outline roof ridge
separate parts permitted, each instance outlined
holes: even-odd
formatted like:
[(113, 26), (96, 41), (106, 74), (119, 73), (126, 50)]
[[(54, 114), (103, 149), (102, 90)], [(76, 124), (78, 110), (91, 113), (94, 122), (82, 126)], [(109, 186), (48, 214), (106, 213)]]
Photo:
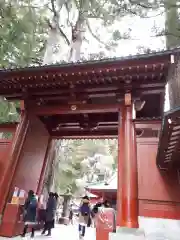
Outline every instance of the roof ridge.
[(169, 50), (157, 51), (150, 53), (138, 54), (138, 53), (134, 55), (130, 55), (119, 57), (105, 58), (97, 60), (89, 60), (73, 62), (68, 62), (64, 61), (60, 63), (50, 64), (38, 65), (21, 67), (1, 68), (0, 69), (0, 73), (6, 71), (14, 71), (18, 70), (19, 71), (23, 71), (29, 69), (29, 70), (40, 69), (45, 69), (48, 67), (55, 67), (53, 68), (60, 67), (77, 66), (81, 65), (90, 64), (95, 64), (105, 62), (107, 61), (108, 62), (118, 61), (131, 60), (139, 58), (143, 58), (143, 59), (151, 57), (160, 56), (165, 54), (166, 55), (175, 53), (179, 52), (180, 54), (180, 47), (172, 49)]

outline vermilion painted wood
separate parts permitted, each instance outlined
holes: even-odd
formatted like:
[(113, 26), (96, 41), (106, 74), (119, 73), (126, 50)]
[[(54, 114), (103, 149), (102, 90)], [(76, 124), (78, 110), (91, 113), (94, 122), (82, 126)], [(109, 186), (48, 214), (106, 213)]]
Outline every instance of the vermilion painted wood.
[(39, 119), (39, 118), (34, 115), (29, 114), (28, 116), (29, 120), (29, 127), (27, 133), (26, 139), (25, 139), (16, 170), (16, 172), (13, 178), (13, 182), (11, 187), (11, 191), (15, 188), (13, 187), (18, 187), (23, 190), (28, 191), (31, 189), (35, 192), (37, 192), (38, 184), (40, 180), (40, 177), (46, 152), (49, 139), (49, 134), (42, 122)]
[(117, 206), (118, 212), (117, 221), (117, 225), (132, 228), (138, 227), (138, 193), (137, 170), (137, 161), (135, 141), (135, 132), (134, 125), (132, 121), (132, 106), (125, 106), (121, 108), (121, 113), (120, 128), (119, 135), (118, 154), (119, 152), (118, 159), (118, 178), (117, 201)]
[(1, 139), (0, 142), (0, 183), (4, 175), (6, 167), (7, 167), (8, 163), (8, 161), (6, 161), (8, 152), (9, 152), (11, 145), (11, 140), (9, 139)]
[(45, 156), (41, 172), (40, 178), (38, 184), (37, 190), (37, 194), (39, 197), (42, 192), (44, 181), (46, 171), (48, 163), (49, 158), (47, 157), (49, 157), (49, 153), (52, 145), (51, 144), (52, 140), (53, 139), (49, 138), (47, 147)]
[(179, 190), (180, 184), (177, 171), (176, 169), (168, 171), (160, 171), (156, 165), (156, 157), (158, 145), (158, 138), (154, 139), (149, 138), (145, 140), (140, 138), (137, 144), (137, 148), (138, 170), (138, 187), (139, 209), (139, 216), (176, 219), (180, 219), (180, 192)]
[(173, 202), (175, 201), (168, 202), (160, 200), (159, 201), (145, 200), (139, 200), (139, 216), (157, 218), (176, 219), (180, 219), (180, 202)]
[(52, 139), (57, 139), (55, 140), (60, 139), (58, 140), (63, 139), (116, 139), (117, 137), (117, 135), (96, 135), (98, 136), (92, 135), (85, 135), (79, 136), (81, 135), (69, 136), (62, 136), (54, 135), (53, 134)]
[(21, 210), (19, 205), (7, 203), (4, 213), (3, 220), (0, 226), (0, 236), (7, 237), (12, 237), (17, 236), (22, 233), (23, 228), (24, 224), (21, 220), (20, 218)]
[[(0, 192), (1, 208), (5, 210), (0, 231), (0, 235), (9, 236), (11, 237), (21, 233), (21, 229), (17, 228), (19, 223), (15, 220), (19, 218), (19, 211), (14, 212), (8, 204), (5, 205), (9, 199), (10, 202), (13, 192), (15, 186), (26, 191), (27, 192), (31, 189), (36, 192), (38, 187), (38, 183), (42, 181), (41, 178), (41, 173), (43, 169), (43, 164), (45, 157), (46, 152), (49, 138), (49, 134), (45, 128), (42, 122), (35, 116), (29, 115), (25, 115), (20, 124), (18, 129), (19, 131), (15, 134), (15, 138), (12, 143), (12, 147), (10, 152), (10, 156), (7, 157), (7, 160), (15, 161), (13, 165), (9, 164), (7, 168), (7, 172), (5, 172), (1, 187), (4, 191)], [(19, 233), (13, 229), (19, 229)], [(17, 138), (20, 142), (15, 142)], [(21, 146), (23, 142), (23, 148)], [(18, 150), (15, 148), (19, 147)], [(12, 155), (14, 157), (11, 159)], [(10, 214), (12, 216), (9, 218)], [(21, 135), (24, 134), (24, 137)]]
[[(171, 54), (176, 54), (170, 51), (165, 53), (131, 57), (127, 59), (93, 62), (88, 64), (82, 63), (73, 65), (69, 64), (61, 66), (47, 66), (36, 68), (28, 68), (19, 70), (5, 71), (0, 71), (0, 76), (3, 81), (0, 87), (0, 94), (10, 99), (24, 100), (21, 104), (21, 110), (27, 109), (28, 115), (25, 113), (16, 131), (9, 151), (3, 162), (5, 167), (0, 178), (0, 214), (2, 212), (6, 203), (11, 197), (14, 187), (16, 186), (27, 191), (31, 189), (40, 193), (42, 188), (42, 184), (47, 162), (48, 143), (50, 135), (55, 138), (80, 138), (85, 136), (90, 137), (102, 138), (107, 136), (118, 137), (118, 191), (117, 195), (118, 199), (118, 216), (117, 221), (119, 226), (134, 227), (138, 227), (137, 215), (160, 217), (179, 218), (179, 203), (180, 195), (178, 177), (176, 170), (169, 173), (160, 172), (155, 163), (158, 140), (154, 135), (148, 135), (141, 141), (142, 137), (135, 139), (134, 135), (135, 133), (134, 127), (152, 131), (160, 129), (160, 121), (158, 124), (140, 121), (132, 122), (132, 107), (122, 106), (120, 117), (122, 117), (119, 121), (120, 125), (114, 128), (113, 124), (119, 122), (116, 118), (119, 111), (119, 103), (124, 97), (125, 90), (132, 90), (132, 96), (142, 96), (146, 101), (145, 107), (138, 116), (142, 117), (153, 116), (155, 111), (155, 116), (161, 115), (160, 107), (151, 109), (149, 102), (156, 99), (160, 105), (160, 95), (164, 90), (165, 82), (169, 67)], [(68, 131), (65, 132), (61, 131), (53, 133), (52, 129), (56, 128), (57, 124), (61, 123), (61, 117), (67, 113), (67, 118), (71, 118), (75, 119), (75, 113), (79, 117), (93, 113), (95, 120), (100, 119), (97, 115), (101, 114), (101, 121), (108, 111), (111, 115), (105, 119), (106, 126), (98, 132), (86, 130), (74, 132)], [(113, 104), (102, 104), (106, 94), (114, 97)], [(9, 211), (9, 216), (13, 219), (17, 218), (18, 212)], [(42, 118), (52, 114), (56, 117), (44, 122)], [(137, 140), (138, 171), (136, 159), (136, 140)], [(108, 131), (108, 122), (113, 122), (110, 131)], [(98, 100), (95, 105), (86, 103), (94, 103), (94, 95)], [(163, 212), (162, 206), (166, 206), (166, 210)], [(69, 121), (64, 118), (66, 124)], [(137, 172), (138, 172), (138, 183), (137, 182)], [(37, 117), (41, 115), (41, 120)], [(79, 123), (77, 119), (74, 123)], [(106, 192), (101, 194), (106, 196)], [(139, 210), (138, 207), (138, 198), (139, 200)], [(56, 115), (59, 114), (60, 118)]]
[(2, 214), (2, 212), (7, 201), (13, 178), (13, 176), (16, 172), (17, 169), (16, 169), (18, 162), (20, 153), (24, 142), (28, 127), (28, 122), (27, 115), (24, 111), (24, 113), (22, 113), (22, 118), (20, 123), (17, 128), (12, 141), (11, 146), (6, 156), (6, 159), (3, 161), (7, 162), (0, 180), (0, 190), (1, 188), (0, 195), (0, 214)]
[[(172, 203), (172, 204), (176, 203), (180, 203), (180, 193), (179, 189), (180, 185), (177, 169), (173, 169), (169, 171), (164, 171), (160, 170), (156, 165), (156, 156), (158, 145), (158, 141), (153, 140), (149, 139), (149, 141), (143, 142), (143, 139), (137, 143), (138, 175), (138, 183), (139, 189), (138, 194), (138, 198), (142, 200), (146, 200), (157, 201), (156, 204), (159, 201)], [(160, 205), (156, 206), (159, 207)]]
[(14, 133), (15, 132), (18, 125), (18, 123), (1, 123), (0, 126), (0, 132), (10, 132)]
[(69, 114), (86, 113), (94, 113), (113, 112), (117, 112), (119, 107), (119, 104), (77, 104), (78, 105), (74, 104), (70, 105), (63, 105), (45, 106), (35, 106), (31, 109), (33, 112), (35, 114), (39, 116), (53, 115), (56, 114)]
[(123, 182), (124, 162), (125, 154), (124, 149), (125, 141), (124, 143), (125, 131), (125, 109), (123, 108), (121, 108), (121, 112), (119, 108), (119, 119), (118, 138), (118, 178), (117, 197), (117, 226), (119, 226), (124, 225), (123, 206), (122, 197), (123, 199)]
[[(148, 75), (150, 74), (152, 78), (157, 75), (156, 80), (162, 80), (161, 78), (166, 75), (169, 66), (171, 54), (176, 54), (177, 52), (171, 51), (165, 52), (146, 55), (132, 56), (125, 58), (112, 60), (94, 61), (89, 62), (91, 63), (72, 64), (68, 64), (52, 66), (45, 66), (34, 68), (30, 68), (18, 69), (6, 71), (1, 71), (2, 87), (1, 85), (0, 91), (1, 95), (4, 94), (7, 96), (9, 92), (9, 94), (18, 96), (18, 99), (22, 98), (25, 96), (27, 88), (32, 90), (32, 92), (39, 90), (42, 94), (42, 91), (48, 90), (47, 85), (51, 88), (57, 83), (60, 90), (63, 86), (65, 87), (69, 84), (76, 84), (80, 83), (84, 84), (103, 83), (112, 87), (112, 84), (118, 80), (111, 77), (118, 76), (122, 76), (122, 80), (132, 79), (134, 84), (133, 74), (137, 81), (137, 83), (143, 79), (144, 83), (148, 83), (149, 78)], [(138, 77), (142, 74), (146, 75), (143, 77)], [(11, 84), (11, 88), (8, 88), (8, 84)], [(109, 79), (111, 79), (111, 84), (109, 84)], [(41, 86), (41, 89), (37, 89), (37, 87)]]

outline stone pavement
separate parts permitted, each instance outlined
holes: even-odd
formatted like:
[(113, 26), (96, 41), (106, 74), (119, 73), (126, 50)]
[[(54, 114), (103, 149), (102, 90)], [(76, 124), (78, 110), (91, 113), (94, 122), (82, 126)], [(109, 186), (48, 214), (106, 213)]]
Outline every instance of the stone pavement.
[[(157, 219), (153, 218), (148, 218), (140, 217), (139, 220), (140, 228), (144, 230), (145, 232), (146, 240), (180, 240), (180, 220)], [(41, 236), (41, 232), (36, 232), (36, 235), (34, 239), (35, 240), (78, 240), (78, 226), (76, 225), (72, 226), (56, 225), (56, 227), (52, 232), (52, 237)], [(93, 228), (87, 228), (86, 236), (84, 240), (96, 240), (95, 233), (95, 229)], [(22, 240), (21, 236), (20, 237), (12, 238), (12, 240)], [(31, 240), (30, 235), (23, 239), (26, 240)], [(9, 238), (0, 237), (0, 240), (8, 240)]]
[(180, 220), (163, 219), (157, 218), (153, 218), (139, 217), (139, 222), (140, 228), (144, 230), (146, 238), (146, 240), (180, 240)]
[[(52, 236), (50, 237), (42, 236), (40, 231), (36, 232), (34, 240), (71, 240), (77, 240), (79, 239), (78, 234), (78, 226), (76, 225), (72, 226), (56, 225), (56, 227), (52, 232)], [(93, 228), (87, 228), (86, 236), (84, 240), (95, 240), (95, 229)], [(28, 234), (26, 238), (17, 237), (13, 238), (8, 238), (0, 237), (0, 240), (20, 240), (29, 240), (31, 239), (29, 235)]]

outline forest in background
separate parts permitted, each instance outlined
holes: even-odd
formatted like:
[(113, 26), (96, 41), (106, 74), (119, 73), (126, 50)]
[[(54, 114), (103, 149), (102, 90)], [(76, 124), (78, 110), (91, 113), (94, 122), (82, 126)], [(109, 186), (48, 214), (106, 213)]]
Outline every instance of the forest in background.
[[(40, 65), (67, 62), (72, 62), (107, 58), (112, 56), (121, 57), (121, 55), (116, 56), (117, 50), (123, 46), (124, 42), (132, 43), (136, 42), (136, 53), (147, 53), (162, 49), (168, 49), (179, 46), (180, 36), (179, 15), (180, 1), (176, 0), (77, 0), (45, 0), (41, 1), (29, 0), (0, 0), (0, 67), (1, 69)], [(87, 183), (94, 181), (100, 181), (110, 176), (116, 168), (117, 158), (117, 140), (95, 140), (91, 141), (79, 140), (62, 141), (54, 141), (51, 148), (49, 164), (46, 175), (45, 187), (46, 191), (51, 189), (56, 190), (61, 193), (72, 193), (77, 192)], [(18, 103), (10, 103), (1, 97), (0, 102), (0, 122), (10, 122), (19, 121)], [(139, 21), (152, 21), (153, 25), (149, 32), (149, 34), (153, 41), (158, 38), (162, 43), (160, 48), (147, 45), (143, 38), (139, 40), (136, 35)], [(103, 158), (107, 165), (99, 164)], [(137, 21), (137, 25), (131, 23)]]
[[(54, 159), (47, 170), (45, 182), (45, 188), (48, 191), (56, 191), (62, 194), (78, 194), (82, 195), (85, 186), (91, 183), (95, 183), (99, 182), (106, 181), (113, 175), (116, 169), (117, 165), (117, 139), (93, 140), (78, 140), (65, 140), (57, 141), (56, 153)], [(49, 154), (50, 159), (53, 154)]]

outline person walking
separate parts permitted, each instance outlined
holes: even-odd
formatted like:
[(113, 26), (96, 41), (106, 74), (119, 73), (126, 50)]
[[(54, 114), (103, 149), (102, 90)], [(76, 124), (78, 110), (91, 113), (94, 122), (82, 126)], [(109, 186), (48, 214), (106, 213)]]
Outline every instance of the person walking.
[(31, 190), (28, 192), (28, 196), (25, 202), (24, 209), (23, 207), (24, 213), (24, 219), (25, 224), (22, 235), (20, 236), (25, 237), (29, 226), (30, 228), (31, 226), (31, 238), (34, 238), (35, 230), (34, 225), (35, 227), (36, 221), (36, 217), (38, 202), (34, 193), (33, 190)]
[(55, 208), (55, 214), (53, 215), (55, 215), (53, 223), (53, 229), (55, 226), (56, 219), (56, 215), (57, 209), (59, 204), (58, 203), (59, 195), (56, 193), (54, 193), (55, 201), (56, 199)]
[(73, 214), (72, 203), (69, 210), (69, 223), (73, 225)]
[(90, 207), (89, 204), (89, 198), (88, 196), (84, 196), (82, 199), (82, 203), (79, 209), (79, 239), (83, 239), (85, 235), (86, 229), (86, 227), (88, 223), (89, 217), (91, 213)]
[(44, 228), (42, 234), (45, 234), (47, 230), (48, 232), (47, 236), (51, 236), (51, 229), (54, 228), (55, 215), (56, 211), (57, 201), (57, 195), (53, 194), (55, 193), (50, 192), (49, 195), (49, 196), (46, 208), (46, 212), (45, 223)]

